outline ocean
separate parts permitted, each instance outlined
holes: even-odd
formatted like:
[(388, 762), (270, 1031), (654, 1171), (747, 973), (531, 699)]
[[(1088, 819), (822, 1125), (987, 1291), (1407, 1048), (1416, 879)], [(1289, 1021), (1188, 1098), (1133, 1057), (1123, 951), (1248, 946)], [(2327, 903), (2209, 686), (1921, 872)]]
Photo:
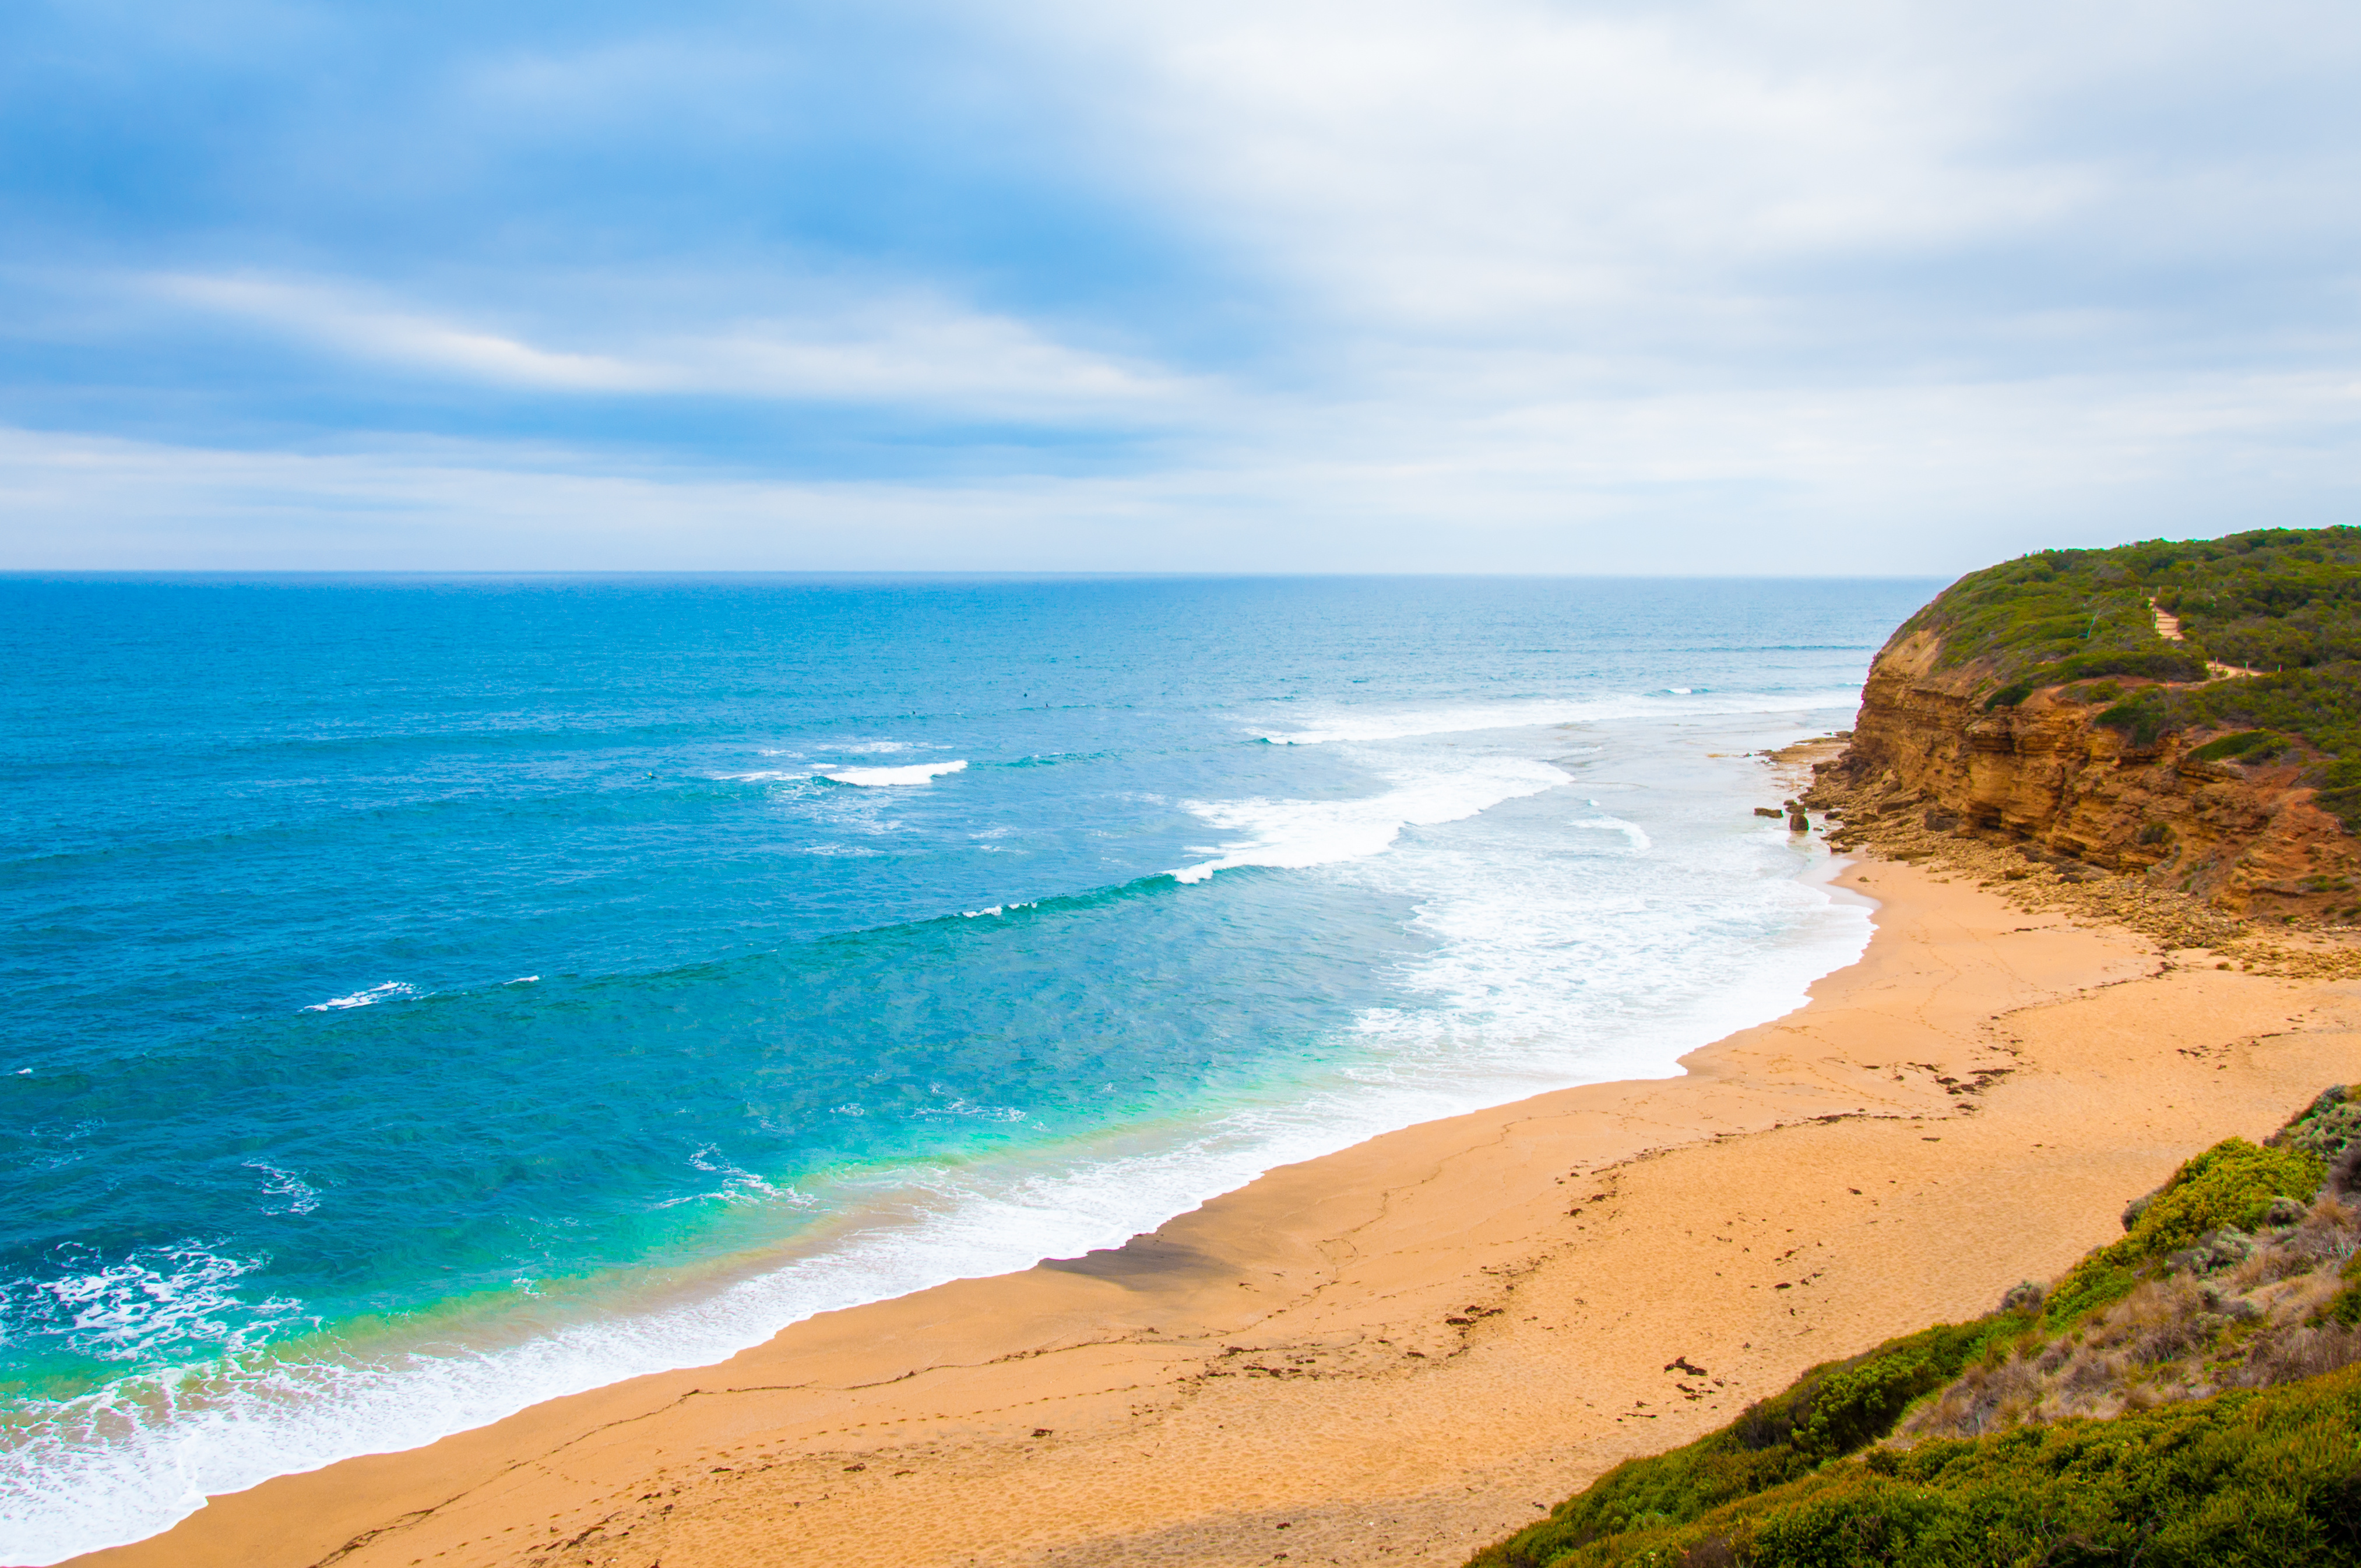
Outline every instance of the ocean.
[(1780, 799), (1760, 751), (1849, 723), (1871, 653), (1935, 582), (1309, 577), (0, 577), (0, 750), (8, 761), (0, 845), (0, 1561), (37, 1564), (159, 1531), (215, 1493), (348, 1455), (419, 1444), (565, 1392), (727, 1355), (810, 1313), (1116, 1244), (1267, 1169), (1416, 1122), (1580, 1082), (1671, 1074), (1684, 1051), (1789, 1010), (1867, 940), (1868, 910), (1828, 891), (1828, 851), (1750, 810)]

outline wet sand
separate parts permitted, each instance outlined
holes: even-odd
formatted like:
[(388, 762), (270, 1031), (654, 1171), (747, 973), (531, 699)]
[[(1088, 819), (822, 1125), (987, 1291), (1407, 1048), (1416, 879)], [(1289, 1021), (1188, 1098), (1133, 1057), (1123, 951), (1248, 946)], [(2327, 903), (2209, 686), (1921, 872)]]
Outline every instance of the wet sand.
[(2361, 984), (2227, 971), (2132, 933), (2027, 913), (1942, 872), (1883, 861), (1850, 868), (1838, 882), (1882, 903), (1864, 959), (1817, 984), (1806, 1008), (1691, 1054), (1683, 1079), (1592, 1085), (1405, 1130), (1262, 1178), (1121, 1248), (812, 1319), (719, 1365), (646, 1377), (547, 1404), (422, 1450), (352, 1461), (220, 1498), (153, 1541), (75, 1560), (96, 1568), (577, 1564), (637, 1568), (756, 1565), (1455, 1563), (1620, 1459), (1697, 1437), (1810, 1365), (1938, 1321), (1983, 1312), (2016, 1280), (2049, 1276), (2115, 1231), (2116, 1212), (2192, 1152), (2227, 1135), (2264, 1135), (2323, 1085), (2361, 1078)]

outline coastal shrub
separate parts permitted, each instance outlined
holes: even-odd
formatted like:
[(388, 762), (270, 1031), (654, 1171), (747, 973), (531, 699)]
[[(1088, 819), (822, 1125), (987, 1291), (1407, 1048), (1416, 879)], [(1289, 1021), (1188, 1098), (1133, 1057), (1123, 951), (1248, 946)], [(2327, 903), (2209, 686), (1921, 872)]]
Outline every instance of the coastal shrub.
[(2293, 1147), (2331, 1162), (2361, 1141), (2361, 1099), (2356, 1099), (2345, 1086), (2334, 1086), (2323, 1091), (2313, 1102), (2265, 1141), (2268, 1147)]
[(2147, 688), (2101, 714), (2096, 722), (2134, 733), (2134, 744), (2146, 745), (2166, 731), (2216, 729), (2230, 731), (2196, 749), (2192, 755), (2208, 758), (2235, 755), (2258, 761), (2268, 748), (2284, 751), (2301, 744), (2321, 754), (2315, 803), (2338, 817), (2349, 830), (2361, 829), (2361, 660), (2251, 678), (2227, 679), (2195, 686)]
[(2086, 1258), (2073, 1268), (2051, 1291), (2043, 1320), (2045, 1327), (2055, 1329), (2123, 1299), (2138, 1284), (2139, 1274), (2131, 1266)]
[(2361, 754), (2338, 759), (2325, 769), (2314, 799), (2314, 804), (2337, 817), (2348, 831), (2361, 832)]
[(2249, 729), (2221, 737), (2194, 749), (2189, 754), (2193, 761), (2214, 761), (2238, 756), (2259, 748), (2265, 741), (2278, 739), (2274, 732), (2263, 729)]
[(2204, 659), (2186, 652), (2152, 650), (2103, 651), (2072, 655), (2050, 667), (2039, 684), (2047, 685), (2082, 680), (2096, 676), (2134, 676), (2162, 681), (2202, 680), (2206, 674)]
[(2171, 726), (2167, 695), (2151, 688), (2104, 709), (2093, 722), (2125, 733), (2133, 748), (2145, 749), (2154, 745)]
[(2153, 1197), (2125, 1238), (2103, 1251), (2119, 1252), (2126, 1260), (2159, 1255), (2191, 1244), (2208, 1230), (2253, 1228), (2268, 1212), (2274, 1198), (2283, 1195), (2307, 1200), (2320, 1189), (2327, 1171), (2321, 1157), (2291, 1143), (2274, 1147), (2260, 1146), (2235, 1136), (2220, 1143), (2185, 1162)]
[[(1948, 666), (1983, 659), (2014, 675), (2081, 653), (2152, 652), (2165, 645), (2156, 635), (2147, 597), (2131, 576), (2097, 559), (2103, 552), (2056, 552), (2002, 564), (1964, 577), (1902, 626), (1897, 637), (1926, 630), (1937, 631), (1944, 641), (1940, 662)], [(2127, 673), (2090, 669), (2081, 674)]]
[(2322, 1187), (2327, 1165), (2320, 1156), (2290, 1142), (2271, 1148), (2232, 1137), (2185, 1162), (2161, 1188), (2126, 1211), (2126, 1233), (2122, 1239), (2088, 1254), (2052, 1289), (2043, 1310), (2043, 1325), (2054, 1332), (2129, 1293), (2140, 1277), (2142, 1266), (2195, 1245), (2210, 1233), (2245, 1231), (2262, 1223), (2269, 1214), (2273, 1200), (2284, 1196), (2306, 1201)]
[(2339, 1277), (2344, 1287), (2321, 1308), (2320, 1318), (2347, 1329), (2361, 1328), (2361, 1253), (2345, 1259)]
[(2234, 1392), (2097, 1420), (2070, 1420), (1970, 1440), (1929, 1442), (1909, 1450), (1877, 1449), (1686, 1519), (1652, 1519), (1633, 1529), (1551, 1544), (1539, 1525), (1477, 1556), (1477, 1568), (1609, 1568), (1720, 1562), (1757, 1568), (1979, 1568), (1982, 1565), (2138, 1563), (2171, 1568), (2361, 1564), (2361, 1365), (2278, 1387)]
[[(2207, 673), (2202, 658), (2176, 653), (2120, 651), (2081, 654), (2038, 667), (1995, 691), (1986, 701), (1986, 709), (2019, 704), (2035, 689), (2066, 685), (2102, 676), (2129, 676), (2158, 681), (2202, 681)], [(2114, 701), (2124, 694), (2114, 681), (2098, 680), (2087, 689), (2066, 694), (2080, 701)]]

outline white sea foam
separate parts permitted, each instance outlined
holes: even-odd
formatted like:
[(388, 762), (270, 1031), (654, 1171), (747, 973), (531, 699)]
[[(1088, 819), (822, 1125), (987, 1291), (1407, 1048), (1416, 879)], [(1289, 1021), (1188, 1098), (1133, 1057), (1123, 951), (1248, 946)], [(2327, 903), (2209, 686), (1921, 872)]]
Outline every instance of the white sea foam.
[(53, 1273), (8, 1282), (5, 1293), (8, 1317), (16, 1336), (65, 1343), (80, 1354), (100, 1360), (125, 1361), (242, 1350), (302, 1317), (301, 1303), (281, 1297), (251, 1298), (240, 1292), (237, 1283), (262, 1266), (263, 1258), (221, 1251), (203, 1238), (138, 1247), (112, 1259), (86, 1247), (67, 1247), (52, 1257)]
[(912, 764), (901, 767), (850, 768), (822, 773), (817, 775), (838, 783), (870, 787), (923, 784), (935, 777), (964, 770), (969, 765), (964, 759), (939, 762)]
[[(1629, 746), (1617, 749), (1618, 810), (1569, 818), (1544, 793), (1569, 775), (1530, 757), (1461, 757), (1444, 748), (1391, 759), (1392, 787), (1360, 803), (1269, 800), (1201, 804), (1197, 814), (1237, 837), (1219, 862), (1319, 865), (1408, 896), (1429, 948), (1401, 970), (1398, 1003), (1365, 1011), (1323, 1059), (1195, 1122), (1038, 1152), (949, 1163), (831, 1194), (837, 1212), (862, 1215), (816, 1250), (688, 1301), (582, 1321), (461, 1354), (420, 1344), (287, 1365), (253, 1352), (57, 1405), (0, 1455), (0, 1561), (40, 1563), (156, 1532), (215, 1494), (355, 1454), (420, 1445), (544, 1399), (645, 1373), (718, 1361), (811, 1314), (1113, 1245), (1279, 1165), (1329, 1153), (1379, 1132), (1576, 1082), (1671, 1073), (1685, 1051), (1797, 1006), (1810, 981), (1858, 956), (1867, 918), (1797, 873), (1817, 851), (1752, 831), (1741, 810), (1757, 794), (1758, 764), (1721, 764), (1728, 787), (1683, 793), (1632, 786)], [(93, 1267), (71, 1293), (93, 1305), (92, 1323), (138, 1341), (146, 1287)], [(234, 1298), (247, 1262), (228, 1258), (209, 1283), (201, 1266), (181, 1285), (181, 1305), (234, 1337), (249, 1308)], [(700, 1151), (719, 1201), (803, 1202), (801, 1194), (761, 1192), (715, 1152)], [(1696, 769), (1694, 741), (1663, 741), (1663, 772)], [(945, 1114), (991, 1114), (994, 1109), (949, 1102)]]
[(1026, 1113), (1017, 1107), (977, 1104), (961, 1097), (954, 1096), (940, 1104), (920, 1107), (910, 1113), (914, 1117), (927, 1119), (959, 1118), (999, 1122), (1018, 1122), (1026, 1119)]
[[(832, 767), (768, 768), (715, 774), (716, 778), (732, 782), (798, 782), (817, 778), (860, 784), (888, 784), (922, 783), (932, 774), (958, 771), (967, 766), (963, 761), (934, 764), (917, 764), (901, 767)], [(918, 749), (914, 743), (882, 740), (821, 747), (818, 753), (824, 757), (864, 756), (907, 751)], [(810, 752), (765, 749), (759, 752), (763, 757), (809, 758)]]
[(1569, 782), (1569, 775), (1551, 764), (1520, 757), (1477, 758), (1426, 775), (1397, 779), (1394, 788), (1376, 796), (1338, 801), (1253, 799), (1231, 802), (1185, 802), (1186, 808), (1213, 825), (1245, 836), (1201, 851), (1213, 857), (1169, 873), (1182, 883), (1201, 882), (1221, 870), (1247, 866), (1300, 869), (1377, 854), (1391, 847), (1404, 828), (1462, 821), (1508, 799), (1537, 794)]
[(1038, 901), (1023, 901), (1002, 905), (995, 905), (982, 909), (961, 912), (964, 918), (982, 918), (1000, 916), (1011, 911), (1036, 908)]
[(299, 1214), (311, 1212), (319, 1206), (320, 1197), (318, 1190), (296, 1174), (260, 1161), (245, 1161), (245, 1168), (258, 1172), (262, 1179), (262, 1212), (270, 1214)]
[[(885, 740), (838, 744), (821, 744), (817, 748), (821, 753), (844, 754), (872, 754), (895, 752), (917, 749), (915, 743)], [(758, 754), (766, 757), (789, 757), (801, 758), (812, 754), (807, 751), (785, 748), (757, 748)]]
[(306, 1012), (322, 1012), (348, 1009), (374, 1004), (382, 1001), (416, 996), (422, 993), (417, 989), (404, 982), (393, 981), (304, 1007)]
[(1403, 971), (1403, 990), (1428, 1004), (1370, 1010), (1358, 1020), (1379, 1080), (1443, 1078), (1461, 1091), (1488, 1085), (1504, 1099), (1567, 1082), (1669, 1075), (1685, 1050), (1800, 1006), (1810, 981), (1856, 958), (1869, 933), (1865, 908), (1834, 903), (1814, 878), (1795, 876), (1805, 852), (1740, 828), (1701, 838), (1691, 824), (1658, 822), (1655, 835), (1637, 823), (1600, 817), (1578, 824), (1594, 830), (1550, 848), (1486, 818), (1427, 850), (1412, 887), (1408, 869), (1381, 861), (1351, 869), (1350, 875), (1406, 892), (1428, 889), (1415, 922), (1436, 944)]
[[(1579, 828), (1605, 830), (1622, 834), (1627, 839), (1633, 852), (1644, 852), (1653, 847), (1653, 841), (1644, 829), (1638, 825), (1615, 817), (1603, 816), (1574, 818), (1570, 825)], [(1595, 807), (1598, 803), (1593, 799), (1588, 803)]]
[(1307, 715), (1299, 728), (1257, 730), (1259, 738), (1275, 744), (1306, 745), (1354, 740), (1371, 741), (1530, 727), (1675, 717), (1690, 718), (1784, 714), (1850, 707), (1859, 701), (1858, 687), (1817, 692), (1697, 694), (1676, 697), (1669, 691), (1573, 699), (1543, 699), (1422, 708), (1333, 708)]
[(689, 1164), (698, 1171), (723, 1178), (714, 1190), (658, 1201), (652, 1206), (659, 1210), (701, 1201), (719, 1201), (736, 1204), (770, 1201), (780, 1201), (797, 1208), (809, 1207), (813, 1201), (791, 1189), (780, 1189), (755, 1173), (744, 1169), (725, 1158), (717, 1146), (705, 1145), (689, 1157)]

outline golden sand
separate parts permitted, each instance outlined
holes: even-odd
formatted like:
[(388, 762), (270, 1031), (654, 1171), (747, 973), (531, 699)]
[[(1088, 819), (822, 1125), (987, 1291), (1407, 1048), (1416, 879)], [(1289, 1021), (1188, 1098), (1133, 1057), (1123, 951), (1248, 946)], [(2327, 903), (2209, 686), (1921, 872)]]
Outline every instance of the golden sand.
[(1115, 1251), (811, 1319), (720, 1365), (652, 1376), (551, 1403), (419, 1451), (353, 1461), (216, 1499), (164, 1537), (77, 1561), (94, 1568), (580, 1564), (632, 1568), (812, 1564), (1455, 1564), (1618, 1461), (1699, 1436), (1809, 1365), (1935, 1321), (1984, 1312), (2015, 1281), (2051, 1275), (2111, 1234), (2121, 1205), (2221, 1136), (2265, 1135), (2323, 1085), (2361, 1078), (2361, 982), (2214, 969), (2212, 953), (2160, 954), (2153, 938), (2026, 909), (1929, 867), (1880, 861), (1839, 878), (1882, 903), (1863, 961), (1817, 984), (1806, 1008), (1692, 1054), (1680, 1079), (1590, 1086), (1410, 1129), (1268, 1175)]

